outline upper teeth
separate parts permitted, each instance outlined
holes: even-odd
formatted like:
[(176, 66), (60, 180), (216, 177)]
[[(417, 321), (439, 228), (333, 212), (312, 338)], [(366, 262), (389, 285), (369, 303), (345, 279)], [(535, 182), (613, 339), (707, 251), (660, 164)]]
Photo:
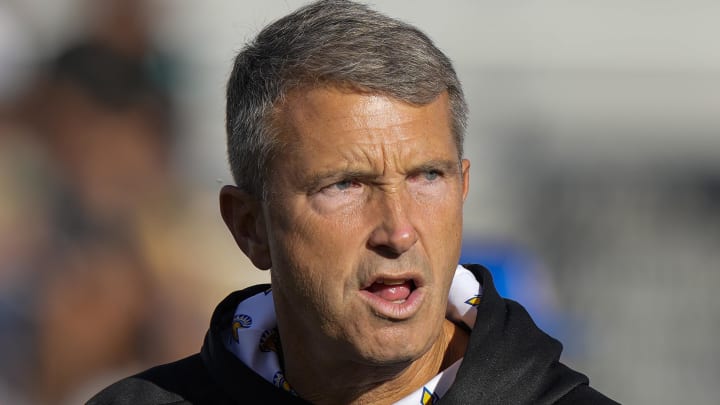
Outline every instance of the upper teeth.
[(405, 283), (405, 280), (391, 280), (379, 279), (377, 282), (377, 283), (387, 285), (400, 285)]

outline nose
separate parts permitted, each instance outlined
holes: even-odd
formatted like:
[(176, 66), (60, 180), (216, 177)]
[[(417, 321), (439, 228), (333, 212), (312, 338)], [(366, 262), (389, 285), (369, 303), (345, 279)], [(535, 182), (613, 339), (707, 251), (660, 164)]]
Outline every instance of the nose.
[(377, 204), (375, 204), (375, 211), (371, 215), (378, 220), (377, 224), (370, 234), (368, 242), (369, 247), (384, 256), (389, 257), (397, 257), (410, 249), (418, 241), (418, 236), (415, 228), (409, 216), (409, 206), (399, 191), (391, 193), (384, 193)]

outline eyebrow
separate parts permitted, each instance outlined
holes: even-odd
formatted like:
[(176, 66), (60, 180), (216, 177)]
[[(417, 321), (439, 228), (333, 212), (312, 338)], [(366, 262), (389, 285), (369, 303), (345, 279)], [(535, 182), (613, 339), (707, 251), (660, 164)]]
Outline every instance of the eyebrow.
[(461, 162), (460, 160), (448, 160), (440, 159), (438, 160), (430, 160), (421, 164), (413, 169), (409, 170), (409, 173), (413, 173), (432, 170), (439, 170), (447, 174), (454, 174), (460, 172)]
[[(382, 174), (372, 170), (363, 170), (348, 168), (350, 169), (332, 169), (311, 174), (305, 178), (301, 185), (302, 189), (309, 192), (319, 189), (322, 185), (346, 179), (376, 179), (382, 177)], [(460, 173), (461, 162), (458, 160), (433, 159), (424, 162), (407, 170), (406, 173), (411, 174), (420, 173), (425, 171), (438, 170), (447, 174), (456, 174)]]

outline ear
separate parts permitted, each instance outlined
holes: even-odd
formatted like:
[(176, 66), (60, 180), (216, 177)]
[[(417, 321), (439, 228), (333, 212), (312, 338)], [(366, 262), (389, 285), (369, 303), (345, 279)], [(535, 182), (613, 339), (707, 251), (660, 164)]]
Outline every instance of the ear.
[(464, 202), (466, 198), (469, 190), (469, 181), (470, 161), (467, 159), (462, 159), (461, 165), (462, 169), (463, 194), (463, 200)]
[(232, 234), (238, 246), (257, 268), (264, 270), (269, 269), (272, 265), (265, 222), (260, 202), (257, 198), (234, 186), (226, 185), (221, 189), (219, 198), (221, 215), (226, 225)]

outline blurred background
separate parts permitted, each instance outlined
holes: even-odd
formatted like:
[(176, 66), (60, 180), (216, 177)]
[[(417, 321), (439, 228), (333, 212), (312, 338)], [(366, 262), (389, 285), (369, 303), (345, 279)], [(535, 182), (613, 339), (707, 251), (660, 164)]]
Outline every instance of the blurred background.
[[(466, 204), (463, 261), (486, 263), (504, 295), (525, 303), (542, 328), (565, 343), (564, 361), (586, 373), (596, 388), (624, 404), (716, 403), (720, 393), (720, 301), (712, 298), (720, 281), (720, 3), (699, 0), (449, 1), (373, 1), (375, 8), (421, 27), (453, 59), (470, 103), (471, 119), (465, 150), (472, 162), (471, 193)], [(231, 180), (226, 164), (224, 140), (224, 87), (234, 53), (263, 26), (299, 6), (304, 1), (76, 0), (1, 0), (0, 5), (0, 404), (80, 404), (110, 382), (158, 363), (174, 360), (199, 350), (213, 307), (229, 292), (268, 279), (242, 256), (222, 223), (217, 207), (217, 191)]]

